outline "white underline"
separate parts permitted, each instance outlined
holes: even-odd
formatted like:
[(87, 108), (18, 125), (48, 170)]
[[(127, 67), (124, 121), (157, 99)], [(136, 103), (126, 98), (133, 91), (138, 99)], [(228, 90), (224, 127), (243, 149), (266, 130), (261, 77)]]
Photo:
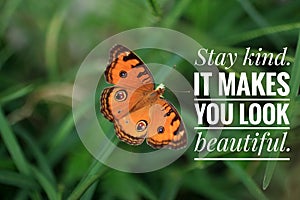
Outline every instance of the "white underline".
[(194, 101), (290, 101), (290, 99), (288, 98), (264, 98), (266, 99), (258, 98), (195, 98)]
[(290, 130), (290, 127), (194, 127), (194, 129), (203, 130), (258, 130), (256, 129), (263, 130)]
[(195, 161), (290, 161), (290, 158), (194, 158)]

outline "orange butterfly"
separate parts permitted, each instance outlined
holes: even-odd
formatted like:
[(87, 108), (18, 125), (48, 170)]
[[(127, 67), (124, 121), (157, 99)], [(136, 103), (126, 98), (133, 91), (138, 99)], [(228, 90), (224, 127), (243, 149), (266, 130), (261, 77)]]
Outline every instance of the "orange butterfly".
[(105, 76), (108, 83), (114, 84), (114, 87), (109, 87), (104, 89), (101, 95), (101, 113), (110, 121), (114, 123), (115, 131), (120, 140), (132, 145), (140, 145), (146, 138), (147, 144), (156, 149), (163, 148), (176, 149), (185, 148), (187, 141), (185, 128), (179, 114), (173, 105), (162, 97), (165, 89), (162, 84), (155, 89), (154, 79), (148, 68), (144, 63), (137, 55), (127, 48), (121, 45), (115, 45), (110, 51), (110, 56), (109, 63), (105, 72)]

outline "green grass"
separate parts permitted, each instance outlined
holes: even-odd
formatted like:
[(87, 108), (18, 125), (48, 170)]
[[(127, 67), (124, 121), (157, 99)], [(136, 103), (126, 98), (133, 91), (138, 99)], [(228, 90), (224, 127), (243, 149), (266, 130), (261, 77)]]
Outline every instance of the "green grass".
[[(283, 199), (297, 197), (297, 192), (291, 189), (300, 183), (295, 177), (299, 177), (297, 158), (300, 141), (298, 134), (300, 125), (299, 121), (300, 47), (300, 18), (297, 14), (300, 7), (300, 1), (244, 1), (229, 0), (225, 2), (208, 0), (194, 1), (151, 0), (115, 1), (55, 1), (47, 2), (11, 0), (0, 2), (0, 165), (0, 196), (4, 199), (140, 199)], [(254, 50), (261, 46), (265, 51), (278, 54), (283, 47), (288, 47), (287, 60), (293, 64), (289, 67), (258, 67), (240, 66), (241, 60), (230, 71), (234, 72), (269, 71), (287, 71), (291, 74), (290, 87), (290, 102), (289, 115), (291, 123), (287, 144), (292, 150), (289, 154), (271, 154), (265, 156), (291, 156), (291, 162), (196, 162), (192, 159), (197, 155), (193, 151), (193, 144), (180, 159), (163, 169), (154, 172), (135, 174), (119, 172), (104, 165), (92, 157), (81, 142), (74, 126), (71, 93), (77, 70), (89, 52), (100, 42), (121, 31), (144, 26), (154, 26), (170, 28), (190, 36), (206, 48), (213, 48), (218, 52), (238, 52), (242, 57), (245, 47), (251, 46)], [(193, 82), (190, 70), (195, 69), (174, 55), (156, 54), (152, 50), (145, 54), (141, 49), (142, 60), (152, 62), (156, 61), (173, 66)], [(110, 149), (102, 152), (102, 158), (108, 158), (114, 149)], [(238, 154), (212, 154), (212, 156), (235, 156)], [(185, 120), (189, 122), (194, 120), (192, 114)], [(112, 128), (112, 123), (107, 123), (108, 130)], [(242, 156), (254, 157), (250, 153)], [(228, 131), (221, 134), (233, 135)], [(224, 71), (224, 66), (220, 66), (220, 70)], [(118, 142), (117, 138), (113, 137), (113, 141)], [(233, 134), (244, 134), (238, 131)], [(152, 38), (144, 38), (150, 42)], [(292, 176), (291, 171), (296, 171)]]
[[(300, 62), (300, 34), (299, 34), (297, 47), (294, 65), (292, 67), (291, 72), (290, 97), (291, 100), (290, 105), (289, 112), (287, 113), (289, 118), (292, 118), (295, 114), (293, 111), (294, 108), (295, 110), (295, 105), (296, 97), (298, 96), (298, 92), (300, 85), (300, 70), (298, 65)], [(277, 163), (271, 161), (267, 163), (267, 164), (263, 181), (263, 189), (267, 189), (267, 188), (269, 185), (273, 176), (275, 169)], [(275, 157), (279, 157), (279, 153), (275, 153), (275, 155), (271, 154), (270, 157), (272, 156)]]
[(30, 171), (29, 164), (25, 157), (17, 140), (17, 139), (12, 131), (10, 126), (5, 118), (5, 117), (1, 108), (0, 109), (0, 126), (1, 134), (3, 141), (11, 156), (17, 168), (22, 174), (26, 175), (30, 175)]

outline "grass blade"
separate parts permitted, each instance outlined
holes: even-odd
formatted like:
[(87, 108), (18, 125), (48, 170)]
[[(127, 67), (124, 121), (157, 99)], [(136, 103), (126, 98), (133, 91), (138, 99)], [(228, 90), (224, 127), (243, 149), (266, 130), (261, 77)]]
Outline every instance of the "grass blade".
[(1, 19), (0, 32), (0, 36), (1, 38), (4, 33), (9, 24), (10, 20), (12, 17), (19, 4), (21, 3), (21, 0), (13, 0), (9, 1), (5, 1), (6, 3), (3, 9), (2, 10), (0, 18)]
[(105, 169), (102, 163), (101, 163), (97, 160), (95, 160), (90, 169), (87, 175), (84, 177), (73, 191), (69, 197), (68, 200), (75, 200), (80, 198), (87, 189), (95, 183), (103, 173), (104, 172), (106, 168)]
[(26, 175), (30, 175), (30, 169), (27, 161), (24, 156), (19, 144), (14, 134), (11, 129), (11, 128), (6, 119), (3, 113), (1, 106), (0, 107), (0, 133), (7, 148), (16, 166), (20, 172)]
[[(290, 103), (290, 107), (287, 114), (290, 120), (291, 116), (292, 117), (294, 109), (292, 108), (298, 94), (298, 91), (300, 83), (300, 70), (299, 66), (300, 60), (300, 32), (299, 34), (297, 48), (295, 57), (295, 61), (292, 69), (290, 75), (291, 73), (290, 86), (290, 99), (291, 99)], [(276, 162), (272, 161), (269, 161), (267, 164), (264, 176), (263, 183), (263, 188), (264, 190), (268, 187), (273, 176), (276, 165)], [(272, 155), (269, 156), (275, 157), (279, 157), (280, 152), (275, 152), (275, 155), (270, 154)]]
[(182, 14), (183, 12), (189, 4), (190, 4), (191, 0), (187, 0), (183, 1), (178, 1), (175, 6), (172, 10), (169, 15), (165, 17), (165, 19), (162, 23), (163, 26), (166, 27), (171, 27), (176, 23), (178, 19)]
[(34, 88), (33, 85), (23, 86), (25, 85), (21, 85), (16, 87), (10, 88), (7, 90), (3, 92), (1, 92), (0, 99), (0, 104), (3, 104), (2, 105), (15, 99), (19, 98), (28, 94), (33, 91)]
[(225, 163), (232, 171), (243, 183), (249, 191), (256, 199), (261, 200), (267, 200), (267, 198), (260, 189), (254, 181), (237, 163), (233, 162), (225, 162)]
[(30, 177), (14, 172), (10, 171), (1, 170), (0, 173), (0, 183), (7, 185), (10, 185), (18, 187), (25, 189), (38, 189), (39, 187), (34, 180), (30, 179)]
[[(300, 70), (299, 66), (300, 62), (300, 34), (299, 32), (298, 41), (295, 57), (295, 61), (293, 66), (291, 70), (291, 79), (290, 90), (291, 88), (290, 94), (291, 100), (293, 100), (297, 97), (300, 84)], [(292, 110), (291, 108), (290, 110)]]
[(153, 14), (156, 16), (161, 17), (162, 12), (161, 11), (160, 7), (157, 2), (156, 0), (148, 0), (148, 2), (152, 9)]
[(82, 196), (80, 199), (84, 200), (88, 200), (93, 199), (93, 196), (95, 192), (98, 185), (99, 181), (95, 181), (86, 191)]
[(32, 166), (32, 170), (35, 177), (39, 183), (43, 188), (45, 191), (48, 197), (48, 199), (53, 200), (57, 200), (62, 198), (57, 194), (59, 194), (54, 185), (50, 183), (50, 182), (44, 174), (40, 172), (37, 168), (33, 167)]
[(28, 148), (34, 157), (37, 162), (39, 167), (48, 179), (54, 184), (56, 183), (56, 181), (53, 173), (50, 167), (49, 163), (44, 154), (41, 150), (39, 146), (37, 145), (36, 141), (32, 138), (28, 132), (24, 130), (20, 127), (16, 127), (16, 132), (27, 144)]
[[(245, 12), (249, 14), (249, 15), (258, 25), (258, 26), (262, 27), (266, 27), (270, 26), (268, 22), (266, 20), (255, 8), (250, 1), (246, 0), (239, 0), (239, 2), (242, 6), (244, 8)], [(269, 38), (276, 47), (279, 48), (281, 45), (285, 43), (279, 35), (268, 35)]]
[(49, 72), (49, 76), (50, 80), (56, 80), (58, 76), (57, 51), (58, 53), (58, 40), (59, 34), (63, 24), (67, 11), (63, 6), (62, 10), (58, 11), (54, 16), (51, 21), (48, 29), (46, 37), (45, 52), (46, 65), (47, 65)]
[(300, 23), (289, 23), (291, 24), (286, 24), (275, 26), (268, 27), (255, 30), (251, 31), (236, 35), (229, 36), (226, 40), (228, 45), (229, 44), (232, 45), (257, 38), (267, 35), (273, 34), (281, 32), (296, 30), (300, 28)]
[(167, 177), (166, 181), (164, 181), (161, 191), (161, 193), (159, 199), (164, 200), (169, 200), (176, 199), (176, 197), (181, 185), (181, 180), (180, 173), (173, 172), (173, 174), (168, 177)]

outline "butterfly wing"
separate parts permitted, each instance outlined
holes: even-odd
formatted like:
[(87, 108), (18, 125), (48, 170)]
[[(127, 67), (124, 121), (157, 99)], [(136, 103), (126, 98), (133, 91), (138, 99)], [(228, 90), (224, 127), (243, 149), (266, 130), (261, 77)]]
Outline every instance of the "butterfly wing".
[(149, 125), (147, 142), (151, 147), (156, 148), (180, 149), (185, 147), (187, 142), (185, 126), (179, 114), (176, 109), (171, 103), (164, 99), (160, 98), (155, 103), (150, 109), (151, 124)]
[(115, 45), (110, 51), (110, 56), (109, 63), (105, 71), (105, 77), (108, 82), (115, 85), (115, 87), (109, 87), (104, 89), (101, 95), (101, 112), (107, 119), (114, 123), (115, 130), (117, 135), (122, 141), (135, 145), (141, 144), (144, 140), (148, 130), (137, 130), (137, 126), (149, 122), (149, 115), (144, 114), (147, 110), (147, 106), (137, 106), (143, 99), (146, 94), (154, 90), (154, 82), (152, 74), (144, 63), (137, 55), (127, 48), (121, 45)]
[(143, 62), (137, 55), (127, 48), (121, 45), (115, 45), (110, 51), (110, 55), (109, 64), (106, 69), (105, 75), (107, 82), (126, 88), (138, 88), (142, 87), (145, 91), (149, 91), (154, 90), (154, 81), (153, 77), (151, 73), (147, 67)]
[[(131, 103), (138, 99), (140, 103), (143, 99), (142, 90), (133, 90), (120, 87), (110, 87), (103, 90), (101, 97), (101, 111), (106, 118), (113, 122), (116, 133), (120, 140), (132, 145), (139, 145), (147, 138), (147, 144), (156, 149), (164, 148), (175, 149), (180, 149), (185, 147), (187, 141), (185, 128), (179, 114), (174, 106), (169, 102), (161, 98), (157, 100), (154, 104), (146, 104), (142, 107), (136, 108), (137, 103)], [(120, 92), (126, 92), (126, 94), (120, 95)], [(119, 96), (123, 97), (119, 98)]]
[(123, 88), (119, 87), (109, 87), (104, 89), (101, 95), (100, 104), (101, 102), (101, 112), (104, 116), (106, 118), (110, 121), (112, 122), (116, 120), (120, 119), (129, 113), (130, 108), (129, 110), (128, 96), (132, 96), (132, 92), (131, 90), (127, 90)]
[[(104, 116), (110, 121), (114, 122), (114, 126), (117, 136), (123, 141), (129, 144), (136, 145), (141, 144), (144, 140), (147, 134), (147, 127), (150, 121), (149, 112), (149, 106), (145, 106), (137, 108), (136, 105), (137, 105), (136, 101), (141, 102), (143, 97), (142, 90), (132, 90), (127, 88), (117, 87), (108, 87), (103, 90), (101, 97), (101, 111)], [(140, 126), (144, 125), (145, 127)]]

